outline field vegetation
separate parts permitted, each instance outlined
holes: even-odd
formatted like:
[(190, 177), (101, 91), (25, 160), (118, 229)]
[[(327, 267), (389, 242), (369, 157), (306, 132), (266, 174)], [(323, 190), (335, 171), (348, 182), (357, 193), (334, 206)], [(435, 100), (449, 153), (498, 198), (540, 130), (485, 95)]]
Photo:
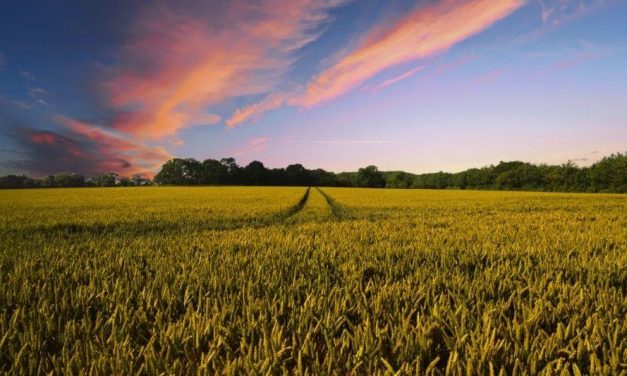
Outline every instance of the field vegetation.
[(627, 375), (627, 199), (622, 195), (338, 188), (204, 187), (146, 187), (142, 188), (3, 190), (0, 198), (0, 372), (15, 374), (309, 374), (368, 375), (375, 374), (492, 375), (556, 374)]

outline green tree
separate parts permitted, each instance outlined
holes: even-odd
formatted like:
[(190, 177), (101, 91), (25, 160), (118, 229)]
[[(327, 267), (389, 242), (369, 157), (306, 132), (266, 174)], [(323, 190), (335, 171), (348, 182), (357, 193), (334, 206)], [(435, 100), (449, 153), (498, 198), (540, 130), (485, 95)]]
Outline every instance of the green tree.
[(385, 177), (386, 184), (384, 185), (388, 188), (410, 188), (413, 182), (414, 177), (413, 175), (403, 171), (395, 171), (387, 174)]
[(627, 155), (617, 153), (604, 158), (590, 167), (589, 173), (592, 190), (599, 192), (627, 192)]
[(360, 168), (357, 172), (356, 179), (357, 186), (361, 187), (380, 188), (385, 186), (385, 180), (383, 175), (375, 165), (371, 165), (364, 168)]
[(292, 164), (287, 166), (285, 170), (286, 184), (288, 185), (303, 186), (311, 185), (311, 181), (309, 171), (305, 169), (303, 165), (299, 164)]
[(63, 174), (58, 174), (54, 176), (54, 185), (58, 187), (81, 187), (85, 185), (85, 178), (83, 175), (72, 173), (61, 173)]
[(257, 185), (264, 185), (269, 183), (269, 170), (264, 166), (262, 162), (256, 161), (251, 161), (244, 169), (244, 175), (246, 179), (246, 184)]
[(226, 184), (228, 179), (228, 167), (224, 164), (217, 160), (212, 159), (208, 159), (202, 162), (202, 168), (203, 168), (201, 180), (203, 184), (215, 185), (220, 184)]
[(119, 177), (116, 173), (108, 172), (110, 173), (106, 173), (99, 175), (93, 176), (91, 179), (92, 184), (99, 187), (111, 187), (115, 186), (119, 178)]
[(174, 158), (165, 163), (160, 171), (155, 177), (155, 181), (161, 184), (190, 185), (194, 185), (201, 184), (203, 172), (203, 167), (200, 162), (192, 158), (180, 159), (182, 158)]

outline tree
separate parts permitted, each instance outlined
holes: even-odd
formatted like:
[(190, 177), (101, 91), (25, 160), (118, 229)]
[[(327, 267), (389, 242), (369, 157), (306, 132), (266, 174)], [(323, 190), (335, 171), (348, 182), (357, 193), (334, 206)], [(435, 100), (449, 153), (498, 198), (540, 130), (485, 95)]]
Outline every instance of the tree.
[(185, 158), (183, 163), (185, 176), (189, 184), (195, 185), (202, 184), (203, 168), (202, 163), (197, 160), (193, 158)]
[(85, 185), (85, 178), (83, 175), (71, 173), (71, 174), (64, 173), (62, 174), (58, 174), (53, 177), (55, 187), (81, 187)]
[(311, 184), (317, 186), (336, 186), (340, 185), (336, 175), (332, 172), (329, 172), (319, 168), (319, 169), (309, 171), (312, 180)]
[(226, 184), (228, 179), (228, 167), (224, 164), (219, 161), (212, 159), (208, 159), (204, 161), (203, 160), (202, 165), (203, 171), (201, 180), (203, 184), (215, 185), (218, 184)]
[(418, 175), (414, 178), (412, 185), (413, 188), (440, 189), (452, 187), (454, 183), (453, 175), (449, 173), (442, 172), (433, 173)]
[(30, 184), (31, 179), (24, 175), (7, 175), (0, 177), (0, 189), (10, 189), (27, 188)]
[(380, 188), (385, 186), (385, 180), (382, 173), (378, 169), (375, 165), (371, 165), (364, 168), (360, 168), (357, 173), (356, 180), (357, 186), (361, 187)]
[(285, 170), (286, 180), (287, 178), (286, 184), (289, 185), (302, 186), (306, 186), (311, 185), (311, 181), (309, 171), (302, 166), (304, 165), (298, 164), (292, 164), (287, 166)]
[(115, 173), (109, 172), (111, 173), (106, 173), (101, 175), (97, 175), (92, 177), (91, 180), (94, 185), (100, 187), (111, 187), (115, 186), (119, 178), (119, 176)]
[(597, 192), (603, 191), (612, 192), (627, 192), (627, 155), (617, 153), (604, 158), (590, 167), (589, 173), (592, 189)]
[(264, 185), (269, 183), (269, 170), (264, 166), (262, 162), (256, 161), (251, 161), (244, 169), (244, 175), (246, 179), (246, 184), (257, 185)]
[(175, 158), (168, 161), (164, 164), (159, 172), (155, 177), (155, 182), (162, 184), (171, 184), (180, 185), (185, 184), (184, 169), (183, 164), (181, 159)]
[(387, 174), (385, 177), (386, 184), (384, 185), (388, 188), (410, 188), (413, 182), (414, 177), (413, 175), (403, 171), (395, 171)]
[(144, 186), (151, 185), (153, 184), (151, 180), (142, 176), (143, 175), (135, 174), (130, 179), (130, 184), (133, 186)]
[(163, 165), (161, 170), (155, 177), (155, 181), (161, 184), (187, 185), (200, 184), (202, 173), (202, 165), (196, 160), (192, 158), (185, 159), (175, 158), (168, 161)]
[(242, 184), (242, 168), (237, 164), (235, 159), (231, 157), (226, 158), (222, 158), (219, 162), (227, 168), (227, 177), (226, 182), (229, 184)]
[(521, 162), (502, 162), (494, 168), (498, 174), (495, 181), (497, 189), (512, 189), (516, 190), (521, 189), (528, 189), (535, 190), (540, 189), (546, 185), (544, 177), (541, 170), (541, 167), (527, 163)]

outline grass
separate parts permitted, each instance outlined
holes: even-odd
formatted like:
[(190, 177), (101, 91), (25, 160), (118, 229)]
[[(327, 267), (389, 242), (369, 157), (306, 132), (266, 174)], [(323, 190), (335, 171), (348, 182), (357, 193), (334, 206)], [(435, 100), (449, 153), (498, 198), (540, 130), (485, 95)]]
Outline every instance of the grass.
[(627, 375), (627, 199), (620, 195), (562, 194), (500, 192), (279, 188), (150, 188), (25, 190), (0, 193), (0, 373), (181, 374), (564, 374)]

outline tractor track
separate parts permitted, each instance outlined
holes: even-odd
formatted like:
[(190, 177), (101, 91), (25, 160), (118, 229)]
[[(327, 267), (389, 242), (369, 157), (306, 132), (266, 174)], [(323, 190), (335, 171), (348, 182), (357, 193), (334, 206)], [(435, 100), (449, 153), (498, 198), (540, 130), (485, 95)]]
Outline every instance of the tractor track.
[(343, 210), (341, 206), (337, 203), (335, 201), (332, 197), (318, 187), (314, 187), (325, 199), (330, 208), (334, 218), (338, 219), (342, 219), (343, 217)]
[[(176, 223), (152, 222), (145, 222), (138, 226), (137, 222), (131, 224), (127, 223), (105, 224), (87, 224), (59, 223), (52, 225), (45, 225), (35, 226), (29, 229), (29, 234), (33, 236), (45, 236), (66, 238), (82, 236), (131, 234), (138, 235), (148, 235), (161, 234), (165, 232), (181, 232), (188, 231), (192, 232), (203, 231), (228, 231), (246, 228), (262, 228), (277, 225), (287, 224), (288, 220), (303, 210), (307, 203), (309, 198), (311, 187), (308, 187), (299, 201), (294, 205), (282, 211), (275, 213), (263, 218), (258, 218), (251, 222), (240, 223), (236, 222), (225, 225), (207, 225), (199, 222), (191, 225), (187, 224), (183, 225)], [(6, 229), (6, 231), (12, 231), (12, 229)]]
[[(245, 222), (234, 222), (222, 225), (216, 224), (208, 224), (200, 222), (191, 224), (172, 223), (159, 221), (155, 222), (132, 223), (98, 224), (59, 223), (52, 225), (46, 225), (34, 226), (28, 230), (31, 236), (43, 236), (57, 238), (68, 238), (84, 236), (93, 236), (130, 234), (137, 235), (151, 235), (175, 232), (220, 231), (228, 231), (246, 228), (261, 228), (279, 225), (291, 225), (295, 223), (291, 220), (304, 210), (309, 200), (312, 187), (307, 187), (303, 195), (297, 203), (282, 211)], [(318, 187), (314, 187), (323, 197), (329, 206), (333, 220), (348, 219), (346, 210), (329, 195)], [(4, 231), (11, 231), (11, 228)]]
[(291, 207), (283, 214), (284, 216), (283, 221), (284, 221), (298, 213), (303, 210), (309, 198), (311, 187), (308, 187), (305, 192), (303, 196), (299, 201), (298, 203)]

